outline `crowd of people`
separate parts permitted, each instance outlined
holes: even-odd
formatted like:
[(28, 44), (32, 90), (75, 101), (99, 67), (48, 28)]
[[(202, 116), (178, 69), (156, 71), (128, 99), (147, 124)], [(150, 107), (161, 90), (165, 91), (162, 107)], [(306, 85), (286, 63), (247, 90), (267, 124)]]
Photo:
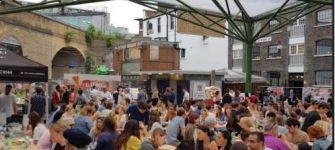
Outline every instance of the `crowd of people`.
[[(214, 91), (211, 99), (203, 100), (193, 100), (187, 90), (183, 89), (183, 101), (176, 100), (176, 95), (171, 88), (166, 88), (165, 93), (160, 93), (155, 89), (147, 95), (145, 89), (140, 89), (136, 99), (131, 95), (128, 88), (118, 86), (115, 92), (111, 92), (104, 88), (100, 91), (94, 86), (86, 96), (81, 89), (62, 87), (58, 85), (52, 95), (52, 105), (53, 111), (48, 120), (44, 121), (45, 111), (40, 108), (45, 103), (38, 103), (36, 99), (43, 99), (40, 89), (36, 89), (36, 96), (32, 96), (29, 118), (29, 126), (25, 129), (25, 133), (32, 136), (39, 150), (142, 150), (163, 150), (167, 149), (188, 150), (317, 150), (328, 150), (333, 149), (332, 138), (332, 117), (333, 107), (329, 103), (312, 98), (303, 101), (298, 99), (292, 90), (286, 97), (277, 96), (269, 90), (268, 95), (251, 93), (243, 96), (236, 90), (233, 95), (231, 90), (226, 92)], [(4, 102), (4, 98), (11, 94), (7, 86), (6, 92), (0, 96), (0, 107)], [(3, 113), (11, 108), (1, 107)], [(10, 104), (13, 101), (5, 101)], [(8, 117), (13, 113), (9, 112)]]

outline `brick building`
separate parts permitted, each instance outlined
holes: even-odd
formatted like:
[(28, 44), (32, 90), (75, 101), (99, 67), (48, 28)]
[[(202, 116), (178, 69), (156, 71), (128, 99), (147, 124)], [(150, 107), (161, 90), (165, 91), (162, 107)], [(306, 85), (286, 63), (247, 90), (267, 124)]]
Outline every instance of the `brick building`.
[(132, 41), (125, 41), (121, 43), (114, 48), (113, 55), (113, 68), (116, 74), (122, 75), (122, 80), (124, 84), (131, 86), (144, 86), (145, 82), (148, 78), (144, 75), (139, 74), (142, 71), (156, 71), (179, 70), (179, 53), (178, 44), (173, 42), (153, 41), (153, 40), (142, 38), (137, 39), (133, 39)]
[[(257, 40), (254, 44), (252, 56), (253, 57), (252, 72), (254, 74), (266, 77), (269, 82), (269, 86), (298, 87), (309, 87), (313, 86), (322, 87), (329, 87), (332, 85), (333, 69), (333, 39), (332, 8), (327, 6), (320, 9), (296, 21), (292, 24), (281, 29), (264, 38)], [(235, 70), (244, 71), (244, 64), (243, 59), (246, 55), (246, 45), (239, 41), (229, 38), (229, 49), (228, 58), (229, 56), (228, 68)], [(274, 20), (269, 23), (268, 28), (279, 23)]]

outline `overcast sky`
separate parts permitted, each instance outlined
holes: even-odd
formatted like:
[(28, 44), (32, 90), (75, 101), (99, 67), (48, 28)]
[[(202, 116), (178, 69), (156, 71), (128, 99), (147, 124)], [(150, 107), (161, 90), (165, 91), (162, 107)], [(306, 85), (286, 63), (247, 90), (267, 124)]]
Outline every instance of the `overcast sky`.
[[(113, 25), (117, 27), (124, 27), (128, 28), (130, 33), (138, 33), (138, 21), (134, 20), (134, 19), (143, 17), (143, 9), (149, 9), (142, 6), (128, 1), (122, 0), (112, 0), (110, 1), (93, 3), (81, 5), (72, 6), (70, 7), (75, 7), (84, 8), (84, 9), (97, 7), (99, 9), (106, 8), (109, 13), (111, 17), (110, 20)], [(285, 0), (244, 0), (246, 1), (241, 1), (244, 6), (247, 9), (248, 13), (255, 14), (259, 14), (259, 12), (264, 12), (265, 10), (269, 10), (278, 7), (283, 4)], [(192, 3), (195, 7), (205, 9), (210, 9), (214, 10), (218, 8), (209, 0), (182, 0), (188, 3)], [(173, 1), (177, 4), (179, 3), (174, 0), (156, 0), (159, 1), (168, 2), (173, 3)], [(35, 2), (39, 2), (43, 0), (18, 0), (20, 1)], [(230, 5), (232, 10), (234, 9), (234, 5)], [(219, 1), (223, 3), (223, 0)], [(231, 2), (230, 4), (235, 4)]]

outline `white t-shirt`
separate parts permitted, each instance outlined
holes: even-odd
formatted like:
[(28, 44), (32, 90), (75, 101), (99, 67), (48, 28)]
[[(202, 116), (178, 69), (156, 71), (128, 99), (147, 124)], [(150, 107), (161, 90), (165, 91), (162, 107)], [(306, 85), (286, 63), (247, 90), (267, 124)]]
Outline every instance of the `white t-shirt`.
[(190, 99), (189, 94), (186, 90), (183, 97), (183, 102), (186, 101), (188, 101)]
[(108, 92), (102, 92), (102, 94), (101, 98), (106, 98), (108, 100), (113, 100), (113, 98), (110, 92), (106, 91)]
[(47, 129), (45, 125), (41, 123), (39, 123), (35, 128), (34, 130), (33, 139), (38, 141), (43, 134)]
[(93, 89), (90, 93), (90, 97), (95, 98), (97, 99), (95, 100), (100, 100), (101, 92), (99, 90)]
[(11, 93), (12, 94), (7, 95), (3, 94), (0, 95), (0, 113), (6, 113), (6, 116), (7, 118), (12, 116), (14, 113), (13, 107), (13, 103), (16, 103), (16, 99), (17, 99), (15, 95)]
[(154, 122), (153, 125), (152, 125), (150, 130), (149, 133), (152, 133), (154, 129), (159, 128), (163, 129), (162, 125), (160, 123), (156, 122)]

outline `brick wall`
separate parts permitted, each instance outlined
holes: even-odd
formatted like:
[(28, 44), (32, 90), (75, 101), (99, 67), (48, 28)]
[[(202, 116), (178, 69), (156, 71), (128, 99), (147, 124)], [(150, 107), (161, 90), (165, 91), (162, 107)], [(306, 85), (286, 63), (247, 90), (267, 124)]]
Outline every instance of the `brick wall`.
[(157, 61), (151, 61), (150, 58), (150, 45), (144, 45), (142, 46), (141, 57), (141, 71), (148, 71), (167, 70), (178, 70), (179, 68), (179, 52), (174, 47), (168, 46), (159, 46), (159, 60)]

